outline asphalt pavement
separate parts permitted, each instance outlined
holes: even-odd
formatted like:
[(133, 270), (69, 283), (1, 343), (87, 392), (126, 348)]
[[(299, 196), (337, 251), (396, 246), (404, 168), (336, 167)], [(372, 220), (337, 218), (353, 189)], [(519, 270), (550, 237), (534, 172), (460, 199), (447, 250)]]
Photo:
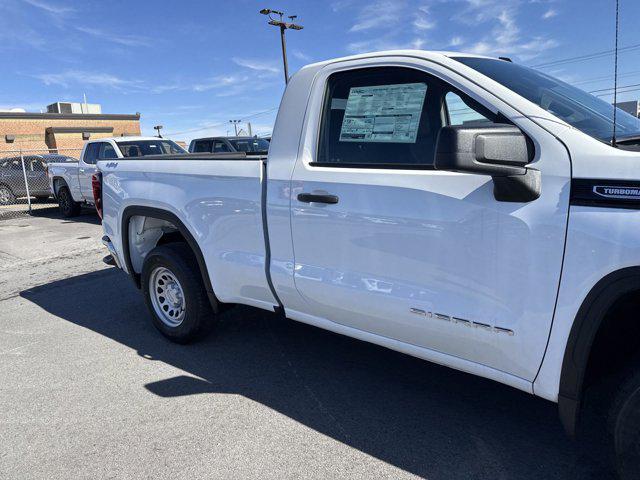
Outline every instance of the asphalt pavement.
[(201, 343), (185, 346), (170, 343), (154, 330), (139, 291), (123, 273), (102, 263), (101, 229), (93, 213), (67, 221), (56, 214), (0, 221), (0, 479), (139, 478), (285, 478), (574, 479), (609, 479), (601, 449), (567, 439), (559, 423), (556, 405), (491, 381), (482, 379), (246, 307), (234, 307), (223, 314), (215, 331)]

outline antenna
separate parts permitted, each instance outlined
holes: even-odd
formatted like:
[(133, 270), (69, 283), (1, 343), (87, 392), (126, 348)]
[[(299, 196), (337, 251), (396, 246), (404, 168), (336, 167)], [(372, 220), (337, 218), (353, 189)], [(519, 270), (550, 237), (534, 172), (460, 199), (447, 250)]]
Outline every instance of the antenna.
[(616, 137), (617, 105), (617, 94), (618, 72), (618, 47), (619, 25), (619, 0), (616, 0), (615, 29), (615, 38), (614, 61), (614, 81), (613, 104), (613, 127), (611, 144), (614, 148), (617, 146)]

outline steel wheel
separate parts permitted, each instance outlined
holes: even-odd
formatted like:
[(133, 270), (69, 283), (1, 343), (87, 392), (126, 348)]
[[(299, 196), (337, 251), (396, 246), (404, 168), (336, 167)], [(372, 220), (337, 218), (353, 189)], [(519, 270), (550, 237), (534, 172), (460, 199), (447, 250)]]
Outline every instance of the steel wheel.
[(15, 202), (15, 197), (13, 193), (8, 187), (4, 185), (0, 185), (0, 205), (7, 205), (11, 204)]
[(180, 325), (184, 319), (186, 304), (184, 292), (180, 283), (177, 278), (171, 271), (164, 267), (156, 267), (152, 272), (149, 279), (149, 295), (155, 312), (162, 322), (171, 327), (176, 327)]

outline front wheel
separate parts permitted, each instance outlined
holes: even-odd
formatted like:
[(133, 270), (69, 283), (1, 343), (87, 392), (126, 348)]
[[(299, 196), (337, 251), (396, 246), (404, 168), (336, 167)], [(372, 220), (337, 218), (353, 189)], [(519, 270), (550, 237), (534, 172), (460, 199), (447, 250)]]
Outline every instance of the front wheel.
[(74, 201), (72, 196), (68, 187), (64, 186), (59, 189), (57, 196), (58, 198), (59, 208), (63, 216), (67, 218), (73, 217), (79, 215), (81, 211), (81, 207), (80, 203)]
[(610, 421), (614, 451), (614, 459), (619, 478), (623, 480), (640, 480), (640, 362), (636, 362), (620, 386), (611, 410)]
[(185, 243), (170, 243), (155, 248), (145, 257), (141, 278), (142, 290), (155, 327), (167, 338), (177, 343), (188, 343), (201, 337), (215, 323), (215, 316), (205, 289), (197, 262), (193, 253)]

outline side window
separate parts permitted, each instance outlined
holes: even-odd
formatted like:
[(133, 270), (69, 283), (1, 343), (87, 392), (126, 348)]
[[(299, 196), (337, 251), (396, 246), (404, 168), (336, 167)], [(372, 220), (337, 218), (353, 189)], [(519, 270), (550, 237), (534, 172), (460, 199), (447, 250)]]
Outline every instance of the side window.
[(425, 73), (416, 70), (398, 67), (379, 67), (341, 72), (331, 75), (328, 80), (320, 131), (317, 164), (352, 166), (420, 167), (433, 164), (436, 137), (442, 123), (441, 114), (438, 107), (439, 81)]
[(478, 105), (466, 96), (462, 96), (457, 93), (451, 92), (446, 93), (444, 102), (449, 125), (456, 125), (479, 126), (494, 123), (490, 118), (496, 117), (489, 112), (481, 112), (484, 108)]
[(213, 153), (224, 153), (229, 152), (231, 151), (227, 144), (225, 142), (219, 141), (215, 141), (214, 144), (213, 149)]
[(194, 145), (193, 153), (204, 153), (202, 152), (210, 153), (212, 150), (212, 141), (210, 140), (201, 140), (195, 142), (195, 147)]
[(116, 154), (115, 150), (111, 144), (105, 142), (100, 144), (98, 159), (113, 159), (117, 158), (117, 154)]
[(31, 163), (31, 167), (32, 171), (42, 172), (45, 170), (43, 162), (39, 160), (35, 160)]
[(98, 143), (89, 143), (86, 147), (83, 159), (84, 163), (89, 164), (95, 164), (97, 160), (100, 144)]

